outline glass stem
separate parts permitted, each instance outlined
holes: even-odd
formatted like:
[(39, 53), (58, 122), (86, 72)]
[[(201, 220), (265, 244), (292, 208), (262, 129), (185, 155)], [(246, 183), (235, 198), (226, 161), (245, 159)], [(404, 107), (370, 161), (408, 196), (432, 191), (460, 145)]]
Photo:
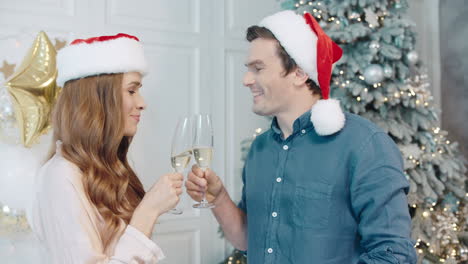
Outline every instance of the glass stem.
[[(204, 192), (203, 193), (202, 199), (200, 203), (203, 204), (207, 204), (208, 202), (206, 199), (206, 191)], [(203, 167), (201, 167), (201, 170), (205, 173), (207, 168)], [(205, 175), (205, 179), (206, 181), (206, 177)], [(208, 183), (207, 184), (208, 186)]]

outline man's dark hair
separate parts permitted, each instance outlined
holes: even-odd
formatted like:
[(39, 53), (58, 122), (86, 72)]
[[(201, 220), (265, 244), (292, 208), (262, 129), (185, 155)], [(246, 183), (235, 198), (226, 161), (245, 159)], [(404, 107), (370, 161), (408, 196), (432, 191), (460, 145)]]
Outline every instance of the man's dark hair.
[[(276, 40), (277, 44), (277, 53), (282, 63), (285, 70), (284, 75), (286, 75), (290, 73), (299, 67), (293, 58), (289, 55), (281, 44), (278, 40), (270, 30), (264, 27), (256, 26), (252, 26), (247, 29), (246, 37), (247, 41), (251, 42), (257, 38), (270, 39)], [(318, 85), (314, 81), (309, 78), (306, 82), (309, 88), (312, 92), (312, 94), (316, 94), (321, 95), (321, 91)]]

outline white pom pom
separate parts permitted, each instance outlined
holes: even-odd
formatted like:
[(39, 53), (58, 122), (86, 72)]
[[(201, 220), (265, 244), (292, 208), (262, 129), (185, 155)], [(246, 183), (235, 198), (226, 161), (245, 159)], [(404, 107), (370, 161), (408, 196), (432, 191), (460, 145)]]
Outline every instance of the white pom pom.
[(345, 121), (345, 116), (340, 106), (340, 102), (335, 99), (328, 99), (326, 100), (320, 100), (316, 102), (313, 106), (311, 110), (311, 121), (313, 124), (317, 133), (322, 136), (331, 135), (339, 131), (344, 127)]

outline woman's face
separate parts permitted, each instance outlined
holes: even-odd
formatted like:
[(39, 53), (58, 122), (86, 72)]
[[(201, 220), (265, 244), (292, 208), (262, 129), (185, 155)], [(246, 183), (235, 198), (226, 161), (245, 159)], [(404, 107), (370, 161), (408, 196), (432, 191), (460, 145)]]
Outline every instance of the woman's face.
[(141, 74), (136, 72), (129, 72), (123, 74), (122, 89), (123, 112), (125, 120), (124, 136), (134, 136), (136, 133), (138, 124), (140, 119), (141, 111), (145, 109), (146, 107), (145, 103), (140, 93), (141, 83)]

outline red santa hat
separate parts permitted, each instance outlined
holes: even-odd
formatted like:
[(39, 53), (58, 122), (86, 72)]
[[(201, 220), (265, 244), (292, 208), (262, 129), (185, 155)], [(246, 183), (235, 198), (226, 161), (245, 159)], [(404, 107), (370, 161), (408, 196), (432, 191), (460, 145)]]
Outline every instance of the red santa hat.
[(126, 34), (120, 33), (113, 36), (102, 36), (85, 39), (76, 39), (69, 45), (58, 52), (57, 59), (57, 65), (58, 71), (57, 84), (62, 87), (67, 81), (96, 75), (103, 74), (133, 72), (138, 72), (144, 75), (148, 72), (148, 66), (144, 54), (143, 46), (137, 37)]
[(333, 134), (339, 131), (344, 127), (345, 121), (345, 116), (341, 108), (338, 100), (329, 98), (330, 88), (330, 83), (333, 64), (341, 58), (342, 54), (342, 49), (328, 37), (311, 14), (306, 13), (302, 17), (291, 10), (279, 12), (265, 18), (261, 21), (259, 25), (270, 30), (286, 51), (295, 61), (299, 67), (303, 69), (315, 83), (319, 85), (322, 95), (322, 99), (315, 103), (311, 110), (311, 120), (317, 133), (324, 136)]

